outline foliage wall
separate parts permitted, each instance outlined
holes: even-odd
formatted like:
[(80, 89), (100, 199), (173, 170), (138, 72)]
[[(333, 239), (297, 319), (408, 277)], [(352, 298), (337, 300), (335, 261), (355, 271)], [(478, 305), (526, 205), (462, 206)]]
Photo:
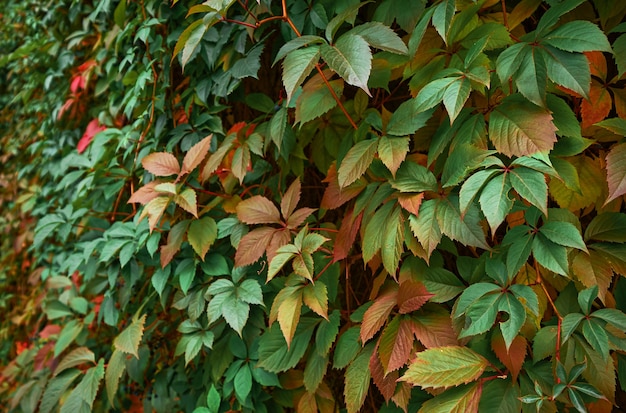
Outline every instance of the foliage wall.
[(160, 412), (358, 412), (609, 412), (625, 401), (619, 388), (626, 388), (626, 165), (626, 23), (626, 3), (607, 0), (381, 0), (362, 3), (352, 0), (124, 0), (6, 2), (0, 10), (0, 165), (0, 399), (9, 412), (155, 411)]

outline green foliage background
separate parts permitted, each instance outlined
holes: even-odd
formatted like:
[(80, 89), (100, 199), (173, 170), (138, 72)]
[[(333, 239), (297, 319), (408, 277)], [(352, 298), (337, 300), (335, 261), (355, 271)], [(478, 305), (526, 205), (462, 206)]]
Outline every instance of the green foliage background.
[(626, 382), (626, 260), (626, 87), (626, 3), (604, 0), (459, 0), (417, 1), (193, 0), (53, 0), (45, 4), (29, 0), (0, 5), (0, 229), (0, 404), (9, 411), (304, 412), (369, 411), (400, 412), (609, 412), (624, 402)]

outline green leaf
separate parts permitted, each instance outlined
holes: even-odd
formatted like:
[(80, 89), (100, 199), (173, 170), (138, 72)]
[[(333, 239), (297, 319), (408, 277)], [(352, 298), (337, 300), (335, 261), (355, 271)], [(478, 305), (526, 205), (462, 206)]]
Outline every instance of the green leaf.
[(533, 339), (533, 360), (535, 363), (555, 354), (557, 338), (557, 326), (547, 326), (540, 329), (535, 335)]
[(459, 335), (459, 338), (469, 337), (483, 333), (491, 329), (495, 322), (498, 313), (497, 306), (501, 294), (493, 293), (495, 294), (488, 294), (475, 301), (466, 311), (466, 321), (469, 321), (470, 325), (463, 329)]
[(424, 127), (433, 114), (433, 110), (417, 111), (416, 108), (415, 100), (411, 99), (402, 103), (392, 114), (387, 125), (386, 133), (389, 135), (404, 136), (412, 134)]
[(519, 413), (522, 408), (520, 399), (520, 391), (518, 386), (508, 380), (492, 380), (484, 384), (482, 395), (478, 409), (479, 412), (484, 413)]
[(326, 27), (325, 32), (325, 36), (328, 41), (332, 42), (334, 36), (339, 27), (345, 22), (349, 22), (353, 24), (356, 17), (359, 9), (364, 5), (371, 1), (366, 1), (364, 2), (357, 3), (349, 6), (344, 9), (331, 20)]
[(252, 376), (249, 363), (244, 363), (240, 368), (235, 376), (234, 380), (234, 384), (235, 394), (240, 401), (244, 401), (248, 396), (252, 388)]
[(577, 248), (587, 252), (587, 248), (578, 229), (572, 224), (568, 222), (554, 221), (547, 221), (539, 230), (541, 234), (542, 234), (551, 241), (555, 243), (563, 246)]
[(217, 23), (219, 20), (218, 13), (212, 12), (206, 14), (203, 18), (194, 22), (184, 30), (178, 39), (171, 58), (175, 57), (182, 51), (181, 63), (184, 71), (185, 67), (200, 44), (203, 37), (207, 30)]
[(323, 355), (328, 354), (336, 338), (339, 331), (340, 319), (340, 314), (338, 310), (334, 310), (328, 317), (328, 321), (322, 320), (317, 328), (315, 339), (315, 345), (317, 352)]
[(457, 301), (453, 313), (454, 318), (461, 316), (470, 306), (486, 295), (495, 293), (503, 288), (502, 287), (492, 283), (479, 282), (471, 285), (465, 289)]
[(619, 310), (610, 308), (603, 308), (591, 313), (591, 317), (599, 318), (611, 324), (621, 330), (626, 332), (626, 314)]
[(619, 197), (626, 194), (626, 143), (615, 145), (606, 156), (606, 161), (607, 179), (609, 190), (609, 194), (607, 199), (604, 204), (606, 204)]
[(236, 79), (242, 79), (248, 77), (252, 77), (258, 80), (258, 72), (261, 66), (261, 56), (264, 49), (264, 44), (258, 43), (248, 51), (244, 57), (237, 60), (229, 70), (229, 74)]
[(200, 257), (203, 261), (207, 252), (214, 242), (217, 236), (217, 225), (214, 219), (210, 217), (204, 217), (197, 220), (192, 220), (187, 231), (187, 238), (194, 250)]
[(194, 215), (197, 219), (197, 196), (195, 190), (191, 188), (186, 188), (182, 193), (175, 195), (173, 199), (175, 203), (186, 211)]
[(296, 366), (304, 354), (309, 345), (313, 331), (313, 327), (317, 321), (303, 318), (299, 324), (293, 339), (289, 348), (278, 325), (275, 324), (260, 337), (258, 350), (259, 360), (258, 367), (261, 367), (268, 371), (277, 373), (288, 370)]
[(342, 333), (337, 341), (335, 348), (333, 362), (333, 368), (337, 369), (341, 369), (347, 366), (355, 357), (361, 348), (361, 344), (359, 339), (360, 335), (360, 330), (359, 326), (354, 326)]
[[(335, 107), (337, 103), (332, 94), (319, 75), (316, 75), (304, 84), (302, 93), (299, 96), (296, 103), (296, 113), (295, 115), (296, 123), (306, 123), (321, 116)], [(342, 96), (344, 84), (343, 78), (329, 81), (330, 86), (337, 96)]]
[(440, 242), (442, 235), (440, 227), (437, 219), (438, 215), (437, 210), (440, 200), (432, 199), (422, 202), (417, 216), (411, 214), (409, 218), (409, 222), (411, 230), (427, 253), (428, 258)]
[(390, 138), (386, 136), (382, 136), (379, 141), (378, 148), (378, 153), (381, 160), (394, 176), (401, 164), (404, 160), (409, 150), (409, 137), (397, 137)]
[[(553, 122), (557, 129), (558, 135), (570, 137), (581, 137), (581, 126), (573, 111), (567, 103), (561, 98), (551, 94), (547, 94), (547, 101), (548, 109), (552, 112), (553, 118)], [(585, 67), (588, 71), (588, 65), (585, 61)], [(558, 148), (558, 143), (554, 148)]]
[(98, 365), (87, 370), (83, 378), (70, 394), (61, 407), (60, 412), (63, 413), (76, 413), (76, 411), (83, 411), (86, 403), (88, 410), (91, 410), (98, 391), (99, 385), (105, 373), (104, 368), (104, 359), (100, 359)]
[(494, 110), (491, 114), (489, 122), (489, 137), (498, 151), (508, 156), (519, 156), (532, 155), (538, 152), (551, 150), (556, 142), (556, 128), (552, 122), (552, 117), (549, 112), (527, 101), (518, 94), (514, 94), (505, 98)]
[(289, 54), (293, 51), (304, 47), (305, 46), (317, 44), (321, 44), (326, 43), (324, 39), (318, 36), (308, 35), (304, 35), (299, 37), (298, 37), (291, 40), (281, 46), (272, 65), (274, 65), (280, 60)]
[(567, 276), (569, 272), (569, 267), (567, 259), (567, 252), (566, 247), (561, 246), (552, 242), (542, 234), (538, 232), (533, 239), (532, 248), (533, 255), (540, 264), (547, 269), (563, 276)]
[(342, 161), (338, 171), (339, 188), (344, 188), (356, 181), (363, 175), (373, 160), (378, 148), (378, 139), (372, 139), (359, 142), (350, 149)]
[(425, 167), (412, 161), (405, 161), (400, 166), (396, 174), (395, 179), (389, 181), (392, 187), (402, 192), (412, 192), (437, 191), (437, 182), (435, 176)]
[(328, 354), (323, 355), (316, 351), (314, 351), (309, 354), (304, 371), (303, 379), (306, 390), (310, 393), (315, 393), (326, 374), (329, 360), (328, 358)]
[(236, 296), (241, 300), (249, 304), (263, 305), (263, 296), (261, 287), (257, 281), (253, 279), (245, 279), (236, 289)]
[(281, 252), (279, 251), (271, 260), (268, 270), (267, 280), (268, 282), (274, 277), (278, 274), (278, 273), (284, 266), (290, 260), (296, 256), (296, 254), (292, 252)]
[(369, 389), (371, 377), (369, 366), (369, 361), (374, 350), (374, 344), (372, 343), (363, 349), (347, 368), (345, 375), (345, 380), (344, 395), (346, 403), (347, 413), (355, 413), (359, 411), (363, 404), (367, 395)]
[(437, 388), (455, 386), (475, 380), (480, 376), (489, 364), (487, 360), (479, 354), (466, 347), (452, 346), (446, 346), (433, 349), (428, 349), (417, 353), (416, 357), (406, 372), (400, 379), (414, 385)]
[[(384, 268), (386, 269), (388, 273), (393, 275), (396, 274), (402, 252), (403, 252), (404, 240), (404, 224), (400, 207), (396, 206), (391, 212), (386, 220), (382, 230), (381, 245), (381, 256)], [(382, 227), (378, 227), (378, 231), (380, 231)], [(367, 226), (369, 228), (371, 224)]]
[(478, 171), (469, 177), (462, 186), (459, 195), (460, 214), (464, 215), (478, 193), (483, 187), (493, 176), (501, 171), (497, 169), (488, 169), (486, 170)]
[(130, 325), (127, 326), (114, 340), (113, 344), (116, 349), (127, 354), (133, 355), (138, 359), (139, 357), (138, 352), (138, 348), (142, 338), (144, 329), (144, 325), (146, 318), (145, 314), (138, 318), (134, 317)]
[(122, 352), (116, 349), (113, 352), (107, 364), (105, 375), (105, 382), (108, 400), (111, 405), (114, 405), (115, 396), (119, 387), (120, 380), (126, 368), (125, 359), (126, 361), (126, 355)]
[(582, 321), (582, 331), (584, 336), (594, 350), (598, 351), (605, 361), (609, 356), (609, 341), (608, 336), (603, 326), (596, 321), (591, 319), (586, 319)]
[(455, 0), (444, 0), (436, 6), (433, 13), (432, 19), (432, 23), (435, 28), (439, 34), (446, 43), (447, 44), (448, 40), (447, 35), (450, 28), (451, 22), (456, 10), (455, 7)]
[(221, 402), (221, 397), (214, 384), (212, 384), (210, 389), (208, 393), (207, 394), (207, 404), (209, 412), (210, 413), (218, 413), (219, 411), (220, 406)]
[(477, 247), (487, 250), (491, 250), (485, 239), (485, 235), (480, 224), (480, 217), (476, 208), (469, 208), (463, 217), (458, 209), (458, 198), (453, 196), (440, 202), (437, 208), (437, 220), (442, 233), (448, 236), (450, 239), (458, 241), (466, 245)]
[[(441, 178), (444, 188), (458, 185), (466, 177), (468, 173), (480, 167), (487, 157), (497, 152), (491, 150), (487, 150), (479, 148), (474, 145), (466, 143), (462, 143), (454, 146), (447, 158)], [(491, 172), (495, 172), (493, 169)]]
[(549, 29), (557, 23), (560, 17), (564, 15), (577, 7), (586, 0), (565, 0), (559, 3), (553, 3), (552, 5), (542, 17), (537, 25), (535, 35), (538, 39), (545, 31)]
[(506, 85), (512, 77), (516, 74), (520, 67), (522, 59), (529, 51), (527, 50), (531, 47), (526, 43), (520, 42), (511, 46), (501, 53), (499, 55), (496, 62), (496, 71), (500, 79), (502, 85)]
[(563, 24), (544, 36), (541, 43), (549, 45), (568, 52), (583, 52), (596, 51), (611, 52), (612, 50), (607, 38), (603, 31), (596, 25), (588, 21), (582, 20), (577, 20)]
[(614, 56), (618, 69), (618, 76), (621, 78), (626, 72), (626, 35), (622, 33), (613, 43), (613, 52)]
[(283, 72), (282, 79), (287, 95), (287, 102), (290, 101), (296, 88), (301, 85), (303, 81), (307, 78), (319, 60), (320, 56), (320, 50), (319, 46), (313, 46), (309, 47), (291, 51), (286, 57), (283, 63)]
[(450, 123), (453, 123), (469, 97), (471, 90), (471, 82), (464, 76), (459, 77), (445, 89), (445, 92), (443, 96), (443, 102), (450, 119)]
[(483, 399), (481, 396), (481, 387), (478, 383), (474, 383), (466, 386), (465, 385), (459, 386), (439, 394), (423, 403), (418, 413), (455, 413), (476, 412), (478, 401)]
[(333, 46), (323, 44), (321, 47), (321, 56), (328, 66), (349, 84), (363, 89), (367, 94), (371, 96), (367, 84), (370, 75), (372, 64), (372, 55), (368, 44), (364, 38), (360, 36), (351, 34), (343, 34)]
[(248, 319), (249, 313), (249, 304), (235, 296), (234, 296), (230, 299), (228, 299), (223, 302), (221, 308), (222, 315), (229, 326), (235, 330), (241, 337), (242, 331)]
[(85, 347), (80, 347), (73, 350), (62, 359), (54, 371), (54, 376), (58, 375), (63, 371), (70, 368), (86, 363), (91, 363), (95, 364), (95, 355), (89, 348)]
[(523, 265), (527, 262), (531, 252), (533, 237), (530, 233), (530, 228), (523, 225), (525, 231), (515, 238), (515, 242), (511, 243), (507, 252), (506, 263), (507, 270), (509, 274), (517, 274)]
[(580, 94), (584, 97), (588, 97), (590, 89), (591, 81), (588, 59), (582, 54), (574, 54), (565, 52), (548, 46), (542, 50), (547, 66), (548, 76), (553, 82), (576, 92)]
[(54, 347), (54, 353), (55, 357), (62, 353), (78, 336), (83, 329), (83, 323), (77, 319), (73, 319), (66, 324), (61, 331), (57, 340)]
[(444, 98), (447, 88), (458, 80), (460, 77), (444, 77), (444, 78), (433, 80), (423, 87), (413, 101), (413, 113), (420, 113), (428, 110), (439, 104)]
[(521, 94), (537, 106), (546, 107), (545, 97), (548, 73), (547, 72), (546, 63), (539, 47), (531, 46), (523, 49), (518, 58), (521, 59), (519, 70), (514, 78), (518, 89)]
[(544, 174), (524, 167), (519, 167), (509, 171), (509, 178), (514, 190), (523, 198), (535, 206), (546, 215), (548, 214), (547, 208), (548, 190)]
[(372, 47), (393, 53), (406, 55), (408, 53), (408, 49), (402, 40), (393, 30), (381, 23), (377, 22), (368, 22), (361, 25), (357, 26), (350, 30), (347, 34), (358, 35), (362, 37)]
[(57, 407), (59, 401), (73, 382), (81, 374), (81, 370), (73, 369), (64, 371), (63, 373), (50, 379), (43, 394), (39, 408), (39, 412), (44, 413), (51, 413), (55, 407)]
[(509, 314), (509, 318), (506, 322), (501, 322), (500, 326), (507, 350), (510, 348), (511, 344), (519, 332), (526, 320), (526, 311), (521, 303), (516, 298), (513, 294), (507, 293), (501, 295), (499, 302), (498, 309), (499, 311), (503, 311)]
[(566, 342), (577, 328), (582, 320), (584, 319), (584, 315), (577, 313), (571, 313), (563, 317), (562, 325), (561, 340), (562, 344)]
[(491, 229), (492, 235), (494, 235), (499, 226), (503, 222), (513, 205), (513, 201), (508, 195), (511, 189), (511, 185), (507, 178), (507, 174), (502, 174), (488, 181), (481, 193), (479, 200), (482, 212), (486, 217)]

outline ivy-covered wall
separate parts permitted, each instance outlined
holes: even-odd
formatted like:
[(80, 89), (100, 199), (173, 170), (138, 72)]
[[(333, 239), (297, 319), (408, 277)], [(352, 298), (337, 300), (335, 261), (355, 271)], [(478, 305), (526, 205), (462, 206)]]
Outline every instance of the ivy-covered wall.
[(45, 4), (29, 0), (0, 5), (0, 388), (0, 406), (11, 412), (303, 412), (612, 412), (625, 403), (626, 375), (626, 150), (626, 3), (605, 0), (380, 0), (361, 3), (354, 0), (52, 0)]

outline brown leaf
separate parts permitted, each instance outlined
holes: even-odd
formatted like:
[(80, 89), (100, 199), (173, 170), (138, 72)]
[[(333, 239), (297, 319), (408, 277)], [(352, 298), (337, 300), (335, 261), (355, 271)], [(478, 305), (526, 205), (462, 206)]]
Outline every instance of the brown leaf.
[(583, 129), (603, 120), (608, 116), (612, 108), (612, 99), (607, 89), (595, 80), (592, 80), (589, 96), (589, 100), (585, 99), (582, 102), (581, 107), (582, 123), (581, 125)]
[(359, 213), (355, 218), (353, 215), (353, 209), (346, 213), (343, 219), (335, 240), (333, 254), (333, 262), (336, 262), (346, 258), (355, 242), (356, 236), (358, 234), (363, 216), (363, 212)]
[(626, 144), (622, 143), (613, 147), (607, 155), (606, 160), (607, 180), (609, 191), (609, 195), (605, 203), (605, 205), (611, 201), (625, 194), (626, 194)]
[(575, 256), (572, 260), (572, 273), (581, 283), (587, 287), (598, 286), (598, 296), (604, 304), (607, 292), (613, 277), (613, 271), (611, 267), (610, 262), (593, 249), (588, 252), (576, 251)]
[(237, 248), (235, 256), (235, 266), (240, 267), (250, 265), (256, 262), (262, 256), (265, 251), (264, 246), (269, 245), (270, 241), (277, 230), (269, 227), (261, 227), (253, 230), (242, 237)]
[(283, 218), (287, 220), (291, 215), (297, 206), (300, 199), (301, 189), (301, 184), (299, 179), (295, 179), (292, 183), (283, 196), (281, 203), (281, 211)]
[(388, 317), (397, 301), (397, 290), (394, 289), (383, 293), (374, 302), (364, 313), (363, 320), (361, 327), (360, 336), (361, 340), (364, 344), (378, 332), (386, 322)]
[(384, 329), (379, 342), (379, 356), (386, 373), (397, 370), (404, 366), (408, 361), (413, 347), (414, 339), (412, 331), (412, 321), (407, 318), (399, 318), (396, 316)]
[(195, 169), (204, 159), (207, 155), (211, 145), (211, 141), (213, 135), (211, 134), (199, 142), (194, 145), (186, 154), (183, 160), (182, 171), (181, 169), (180, 175), (189, 173)]
[(260, 224), (281, 223), (279, 211), (273, 203), (268, 199), (262, 196), (257, 195), (242, 201), (236, 207), (238, 219), (247, 224)]
[(592, 76), (596, 76), (601, 79), (606, 81), (607, 67), (606, 59), (603, 53), (598, 51), (592, 51), (590, 52), (586, 52), (584, 53), (586, 57), (589, 62), (590, 73)]
[(141, 161), (144, 168), (156, 176), (166, 176), (179, 174), (180, 168), (178, 161), (173, 154), (165, 152), (157, 152), (145, 156)]
[(423, 306), (434, 294), (428, 292), (425, 286), (421, 282), (410, 280), (401, 283), (398, 292), (398, 299), (399, 313), (406, 314), (417, 310)]
[(408, 412), (408, 405), (411, 397), (411, 393), (412, 387), (409, 383), (405, 382), (400, 382), (396, 392), (392, 398), (393, 402), (406, 413)]
[(304, 207), (297, 210), (290, 215), (286, 222), (289, 229), (293, 229), (299, 227), (306, 219), (311, 214), (317, 210), (313, 208)]
[(359, 179), (354, 183), (342, 189), (339, 187), (338, 176), (335, 162), (330, 167), (326, 176), (323, 182), (327, 182), (328, 186), (325, 191), (320, 206), (324, 209), (334, 209), (339, 207), (355, 197), (366, 187)]
[(609, 88), (613, 93), (613, 98), (615, 107), (618, 117), (623, 118), (621, 119), (626, 119), (626, 90), (618, 88)]
[(425, 193), (420, 193), (418, 194), (400, 194), (398, 197), (398, 202), (402, 208), (416, 216), (418, 215), (420, 205), (421, 204)]
[(317, 413), (318, 411), (315, 395), (308, 392), (304, 392), (298, 401), (296, 411), (296, 413)]
[(189, 220), (184, 220), (174, 225), (170, 230), (168, 234), (167, 243), (161, 246), (161, 255), (160, 259), (162, 268), (165, 268), (171, 261), (177, 252), (179, 251), (183, 241), (184, 234), (187, 232), (190, 222)]
[(399, 377), (398, 371), (391, 372), (390, 374), (386, 375), (385, 374), (383, 366), (378, 356), (378, 349), (377, 347), (371, 356), (369, 366), (374, 383), (387, 402), (393, 397), (396, 387), (396, 381)]
[(143, 186), (133, 193), (127, 202), (128, 203), (139, 203), (145, 205), (153, 199), (157, 197), (162, 193), (155, 191), (155, 187), (163, 182), (156, 180), (158, 181), (153, 181)]
[(267, 260), (269, 263), (273, 259), (276, 254), (276, 250), (281, 247), (287, 244), (291, 241), (291, 236), (288, 229), (284, 228), (275, 231), (269, 243), (266, 247)]
[(413, 322), (412, 326), (415, 337), (427, 348), (433, 348), (437, 347), (458, 345), (457, 335), (453, 329), (449, 313), (442, 309), (437, 311), (433, 309), (440, 307), (428, 307), (429, 311), (413, 317)]
[(527, 345), (526, 341), (523, 337), (518, 335), (512, 342), (510, 347), (507, 352), (505, 341), (502, 334), (494, 334), (491, 342), (491, 346), (499, 360), (505, 365), (511, 374), (513, 383), (515, 382), (525, 360), (527, 349)]

